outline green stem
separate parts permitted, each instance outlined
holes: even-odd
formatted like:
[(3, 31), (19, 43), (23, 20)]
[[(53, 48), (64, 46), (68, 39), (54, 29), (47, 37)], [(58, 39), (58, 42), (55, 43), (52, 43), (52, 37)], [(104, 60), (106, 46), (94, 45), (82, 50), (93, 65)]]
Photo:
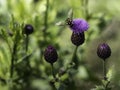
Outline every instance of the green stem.
[(86, 20), (90, 19), (87, 17), (89, 17), (88, 6), (89, 0), (85, 0), (85, 7), (84, 5), (85, 9), (85, 16)]
[(56, 79), (56, 77), (54, 72), (54, 68), (53, 63), (51, 63), (52, 71), (53, 78)]
[(104, 59), (103, 61), (103, 72), (104, 80), (106, 81), (107, 80), (106, 73), (106, 64)]
[(57, 90), (56, 86), (55, 88), (56, 76), (54, 71), (54, 67), (52, 62), (51, 64), (52, 70), (53, 81), (54, 81), (52, 85), (51, 83), (51, 85), (53, 89), (53, 90)]
[(78, 67), (78, 62), (76, 53), (77, 53), (78, 46), (76, 46), (72, 57), (71, 63), (70, 63), (74, 69), (77, 69)]
[(30, 36), (26, 35), (26, 41), (25, 39), (26, 43), (26, 54), (28, 50), (29, 38), (29, 37)]
[(87, 21), (89, 18), (88, 6), (89, 0), (81, 0), (83, 9), (83, 15)]
[(48, 27), (48, 12), (49, 4), (49, 0), (46, 0), (46, 10), (44, 20), (44, 25), (45, 29), (44, 27), (44, 31), (45, 33)]
[(74, 52), (72, 58), (72, 62), (76, 62), (75, 61), (76, 54), (78, 47), (77, 45), (74, 50)]
[(104, 59), (103, 62), (103, 70), (104, 80), (108, 82), (104, 85), (105, 90), (109, 89), (108, 88), (109, 83), (110, 85), (110, 81), (108, 81), (106, 74), (106, 63)]
[(17, 46), (15, 41), (14, 44), (12, 54), (11, 60), (10, 71), (10, 78), (14, 77), (13, 76), (14, 70), (14, 61), (16, 54), (16, 50)]
[[(27, 55), (29, 43), (29, 35), (26, 35), (25, 42), (26, 46), (25, 47), (26, 56)], [(31, 67), (30, 66), (29, 57), (27, 57), (26, 60), (27, 65), (30, 69)]]
[(44, 22), (43, 35), (44, 41), (46, 41), (46, 32), (48, 28), (48, 12), (49, 4), (49, 0), (46, 0), (46, 9), (44, 18)]
[(109, 86), (110, 82), (109, 80), (105, 86), (105, 90), (109, 89), (108, 88), (108, 84)]

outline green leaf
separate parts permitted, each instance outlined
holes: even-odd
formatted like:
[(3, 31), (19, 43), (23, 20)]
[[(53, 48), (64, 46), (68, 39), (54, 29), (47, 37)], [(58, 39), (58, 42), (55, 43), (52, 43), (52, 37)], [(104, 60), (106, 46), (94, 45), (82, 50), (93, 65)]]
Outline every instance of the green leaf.
[(113, 70), (114, 69), (110, 68), (107, 74), (108, 80), (110, 81), (113, 75)]
[(97, 86), (94, 88), (90, 90), (104, 90), (104, 87), (102, 86)]

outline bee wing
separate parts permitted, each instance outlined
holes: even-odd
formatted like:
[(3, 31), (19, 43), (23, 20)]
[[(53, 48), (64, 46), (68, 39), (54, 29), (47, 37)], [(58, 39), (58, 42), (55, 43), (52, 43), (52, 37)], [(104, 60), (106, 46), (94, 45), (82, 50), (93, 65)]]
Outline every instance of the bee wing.
[(61, 21), (58, 22), (54, 25), (61, 26), (65, 26), (65, 22)]
[(71, 8), (68, 13), (68, 18), (73, 19), (73, 10)]

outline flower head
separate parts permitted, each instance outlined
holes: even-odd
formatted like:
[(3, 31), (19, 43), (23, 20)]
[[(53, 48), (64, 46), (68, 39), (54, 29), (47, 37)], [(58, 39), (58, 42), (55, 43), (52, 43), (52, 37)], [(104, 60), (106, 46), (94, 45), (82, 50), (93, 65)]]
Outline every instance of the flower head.
[(72, 20), (68, 18), (66, 21), (68, 25), (69, 25), (71, 30), (75, 33), (80, 33), (88, 30), (89, 26), (89, 24), (87, 23), (88, 22), (83, 19), (81, 19), (77, 18), (79, 19), (74, 19), (71, 21)]
[(107, 45), (109, 44), (103, 43), (101, 45), (100, 43), (97, 49), (97, 55), (104, 60), (111, 56), (111, 50), (109, 46)]
[(33, 33), (34, 29), (32, 25), (28, 24), (26, 24), (24, 28), (24, 33), (28, 35)]
[(84, 32), (79, 33), (75, 33), (73, 32), (71, 36), (71, 40), (74, 45), (78, 46), (83, 44), (85, 40)]
[(45, 49), (44, 53), (44, 57), (46, 61), (52, 64), (57, 61), (58, 55), (56, 50), (53, 46), (49, 46)]

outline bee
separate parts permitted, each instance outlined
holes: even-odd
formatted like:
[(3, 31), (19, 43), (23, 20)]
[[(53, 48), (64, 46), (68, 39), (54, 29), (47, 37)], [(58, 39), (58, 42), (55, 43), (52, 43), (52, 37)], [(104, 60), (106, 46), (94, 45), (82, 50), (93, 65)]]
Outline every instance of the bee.
[(65, 22), (66, 22), (66, 25), (69, 25), (71, 28), (73, 25), (73, 20), (71, 18), (67, 18)]

